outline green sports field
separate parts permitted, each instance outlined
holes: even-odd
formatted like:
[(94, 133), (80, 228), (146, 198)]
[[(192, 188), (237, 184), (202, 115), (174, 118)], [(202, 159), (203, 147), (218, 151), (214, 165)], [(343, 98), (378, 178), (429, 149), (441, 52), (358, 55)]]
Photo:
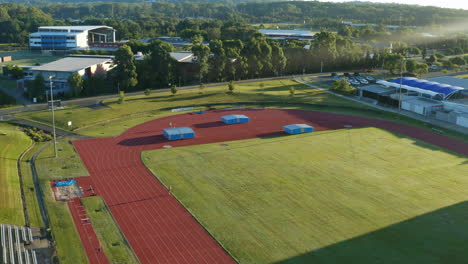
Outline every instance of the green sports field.
[(31, 141), (29, 137), (21, 131), (18, 127), (0, 122), (0, 223), (5, 223), (17, 225), (24, 225), (25, 223), (23, 209), (23, 205), (21, 197), (21, 189), (17, 166), (17, 161), (23, 151), (30, 147)]
[(468, 236), (468, 158), (450, 153), (431, 145), (375, 128), (354, 129), (318, 132), (304, 135), (238, 141), (149, 151), (142, 154), (142, 159), (162, 183), (171, 187), (174, 195), (239, 263), (465, 263), (468, 258), (466, 247)]

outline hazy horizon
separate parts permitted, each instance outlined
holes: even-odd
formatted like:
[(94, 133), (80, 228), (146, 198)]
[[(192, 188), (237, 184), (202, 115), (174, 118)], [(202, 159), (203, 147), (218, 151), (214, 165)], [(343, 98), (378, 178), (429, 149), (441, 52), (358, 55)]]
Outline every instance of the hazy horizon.
[[(452, 8), (463, 9), (468, 10), (468, 1), (452, 0), (447, 0), (443, 1), (437, 0), (425, 0), (423, 5), (420, 0), (372, 0), (367, 2), (386, 3), (392, 3), (407, 4), (412, 5), (429, 6), (433, 6), (445, 8)], [(318, 0), (321, 2), (354, 2), (357, 0)]]

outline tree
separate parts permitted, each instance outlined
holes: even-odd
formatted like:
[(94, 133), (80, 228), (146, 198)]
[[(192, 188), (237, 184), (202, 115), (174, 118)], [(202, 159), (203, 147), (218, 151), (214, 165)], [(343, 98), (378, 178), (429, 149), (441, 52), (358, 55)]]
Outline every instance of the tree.
[(208, 65), (209, 67), (208, 61), (210, 53), (210, 49), (207, 45), (203, 44), (202, 39), (197, 39), (193, 40), (192, 51), (193, 52), (199, 67), (198, 78), (199, 76), (199, 82), (202, 83), (203, 79), (208, 72)]
[(433, 55), (431, 55), (426, 61), (429, 63), (433, 64), (433, 63), (437, 61), (436, 57)]
[(149, 46), (150, 53), (145, 59), (143, 63), (139, 67), (141, 73), (140, 79), (142, 80), (142, 84), (147, 87), (155, 87), (157, 88), (168, 87), (168, 83), (172, 82), (175, 77), (176, 63), (175, 59), (172, 58), (170, 54), (174, 49), (173, 45), (163, 41), (157, 40), (152, 42)]
[(415, 73), (415, 72), (418, 62), (417, 62), (414, 60), (407, 60), (406, 63), (406, 69), (408, 72)]
[(43, 75), (41, 74), (43, 73), (38, 73), (35, 78), (32, 82), (31, 85), (31, 89), (29, 90), (29, 94), (30, 98), (37, 98), (40, 100), (41, 100), (45, 97), (44, 96), (46, 89), (45, 80)]
[(227, 59), (224, 49), (222, 40), (212, 40), (209, 45), (210, 51), (214, 54), (209, 59), (210, 64), (212, 69), (211, 72), (215, 81), (223, 81), (225, 77), (225, 71)]
[(420, 79), (421, 77), (421, 75), (425, 73), (428, 73), (428, 68), (429, 68), (427, 64), (425, 63), (420, 63), (416, 64), (416, 67), (414, 73), (419, 75)]
[(455, 58), (451, 58), (450, 60), (453, 64), (461, 66), (466, 64), (466, 61), (462, 58), (464, 57), (453, 57)]
[(426, 59), (427, 53), (427, 49), (425, 48), (423, 48), (421, 52), (422, 58), (423, 60)]
[[(385, 55), (384, 64), (384, 69), (388, 70), (391, 74), (395, 74), (396, 72), (400, 73), (401, 72), (403, 56), (399, 54), (387, 54)], [(403, 62), (403, 71), (405, 71), (405, 66), (406, 66)]]
[(9, 75), (15, 79), (19, 79), (23, 77), (24, 73), (22, 68), (16, 65), (6, 65), (4, 69), (4, 74), (5, 74)]
[(233, 93), (233, 92), (235, 89), (235, 85), (234, 81), (231, 80), (228, 84), (228, 93)]
[(72, 90), (74, 96), (79, 96), (81, 93), (83, 89), (83, 80), (81, 76), (76, 72), (69, 76), (69, 77), (67, 81)]
[(272, 49), (272, 62), (273, 70), (276, 75), (281, 75), (286, 66), (287, 60), (287, 59), (284, 54), (283, 50), (275, 41), (275, 43), (271, 45)]
[(175, 95), (177, 93), (177, 89), (176, 85), (172, 85), (171, 87), (171, 91), (172, 95)]
[(151, 95), (151, 89), (145, 89), (144, 93), (146, 97), (147, 96)]
[(120, 83), (120, 89), (125, 91), (131, 88), (136, 86), (138, 82), (137, 79), (137, 75), (133, 52), (132, 52), (130, 46), (124, 45), (116, 51), (114, 61), (117, 65), (114, 70), (114, 79)]

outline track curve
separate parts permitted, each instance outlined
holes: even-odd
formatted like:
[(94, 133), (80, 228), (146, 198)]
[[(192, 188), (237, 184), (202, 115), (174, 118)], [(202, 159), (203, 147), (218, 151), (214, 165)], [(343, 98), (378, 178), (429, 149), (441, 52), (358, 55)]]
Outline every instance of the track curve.
[[(296, 123), (306, 123), (312, 125), (318, 131), (340, 129), (345, 126), (360, 127), (375, 127), (406, 135), (468, 156), (468, 143), (459, 141), (422, 129), (386, 121), (348, 115), (299, 110), (267, 109), (244, 109), (242, 110), (221, 110), (209, 111), (203, 114), (189, 113), (157, 119), (134, 127), (117, 137), (78, 140), (73, 143), (90, 174), (90, 181), (96, 194), (102, 196), (141, 263), (231, 263), (235, 262), (209, 234), (162, 185), (144, 165), (140, 158), (142, 151), (163, 148), (164, 144), (174, 147), (280, 135), (284, 125)], [(162, 135), (162, 129), (169, 127), (169, 122), (178, 127), (183, 126), (193, 127), (197, 138), (178, 141), (166, 141)], [(224, 114), (244, 114), (250, 117), (250, 123), (234, 125), (225, 125), (218, 121)]]

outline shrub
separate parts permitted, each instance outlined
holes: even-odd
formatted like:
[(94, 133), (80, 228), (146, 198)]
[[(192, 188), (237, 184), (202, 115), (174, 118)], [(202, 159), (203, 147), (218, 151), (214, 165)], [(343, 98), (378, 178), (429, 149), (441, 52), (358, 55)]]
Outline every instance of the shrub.
[(118, 103), (121, 104), (125, 102), (125, 93), (124, 91), (120, 91), (119, 94), (119, 96)]
[(339, 80), (334, 82), (332, 88), (329, 90), (335, 91), (333, 92), (339, 93), (345, 95), (352, 95), (354, 94), (356, 89), (349, 84), (346, 80)]
[(290, 96), (294, 96), (296, 91), (295, 87), (293, 86), (292, 85), (289, 89)]
[(52, 140), (52, 135), (48, 134), (43, 131), (38, 129), (39, 128), (28, 128), (24, 129), (24, 131), (30, 138), (36, 142), (43, 142)]
[(199, 94), (203, 94), (203, 91), (205, 87), (205, 84), (204, 83), (200, 83), (199, 90)]
[(145, 89), (144, 93), (146, 97), (147, 96), (151, 95), (151, 89)]
[(172, 95), (175, 95), (177, 93), (177, 89), (176, 85), (172, 85), (171, 87), (171, 91)]
[(231, 80), (228, 85), (228, 93), (233, 93), (235, 89), (235, 85), (234, 81)]

